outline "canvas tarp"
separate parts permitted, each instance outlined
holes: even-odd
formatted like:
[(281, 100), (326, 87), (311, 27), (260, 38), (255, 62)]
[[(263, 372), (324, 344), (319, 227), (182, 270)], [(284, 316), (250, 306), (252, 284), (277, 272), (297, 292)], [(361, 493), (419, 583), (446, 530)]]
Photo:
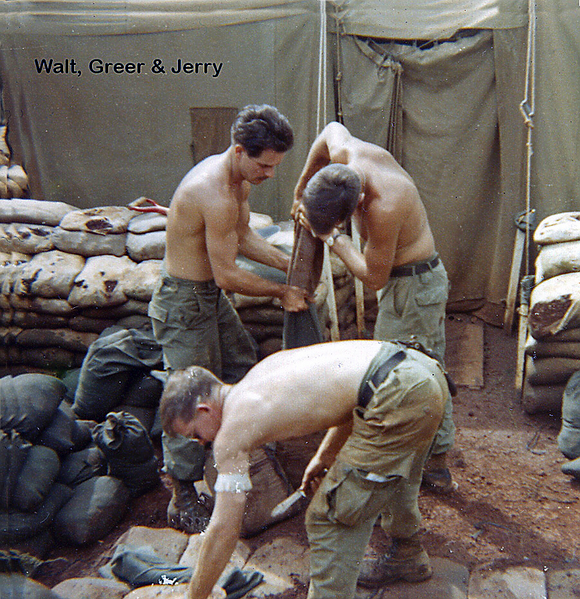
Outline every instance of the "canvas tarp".
[[(269, 213), (276, 219), (287, 218), (297, 173), (315, 133), (317, 76), (318, 19), (316, 2), (230, 2), (220, 11), (213, 2), (57, 2), (3, 2), (0, 6), (0, 30), (5, 19), (9, 27), (0, 38), (0, 64), (11, 147), (26, 167), (34, 197), (64, 201), (80, 207), (126, 204), (143, 195), (167, 206), (178, 182), (193, 165), (190, 108), (239, 108), (252, 103), (274, 104), (292, 121), (296, 142), (275, 179), (256, 188), (252, 209)], [(142, 64), (141, 73), (96, 72), (107, 62)], [(41, 60), (68, 65), (69, 73), (37, 72)], [(223, 139), (194, 141), (226, 149), (230, 135)], [(184, 73), (184, 63), (203, 63), (198, 72)], [(163, 65), (165, 73), (158, 72), (154, 65)], [(173, 72), (181, 61), (181, 73)], [(74, 59), (76, 72), (70, 73)]]
[[(276, 179), (253, 190), (252, 208), (280, 219), (288, 217), (293, 187), (317, 128), (319, 37), (319, 1), (200, 2), (148, 1), (106, 2), (53, 1), (21, 2), (11, 0), (0, 5), (0, 16), (9, 26), (0, 39), (0, 66), (12, 147), (31, 175), (35, 196), (67, 201), (80, 206), (125, 204), (143, 194), (166, 204), (177, 182), (192, 165), (190, 107), (233, 108), (256, 102), (274, 103), (291, 119), (298, 142), (278, 170)], [(335, 111), (336, 90), (341, 90), (345, 121), (355, 133), (383, 145), (387, 124), (379, 103), (391, 104), (392, 94), (385, 68), (362, 49), (373, 36), (379, 51), (401, 66), (402, 90), (400, 105), (403, 166), (412, 174), (424, 199), (435, 236), (452, 281), (451, 300), (469, 305), (485, 299), (500, 307), (506, 292), (515, 229), (512, 218), (526, 207), (526, 128), (519, 108), (525, 93), (528, 0), (340, 0), (328, 4), (327, 120), (343, 117)], [(580, 9), (575, 0), (544, 0), (536, 3), (536, 86), (530, 200), (540, 217), (557, 212), (578, 209), (578, 132), (577, 97), (580, 93), (577, 56), (580, 45)], [(156, 57), (170, 66), (181, 60), (224, 63), (220, 75), (90, 74), (75, 76), (36, 73), (34, 59), (42, 56), (59, 61), (74, 58), (84, 67), (93, 57), (109, 61), (143, 61), (149, 66)]]

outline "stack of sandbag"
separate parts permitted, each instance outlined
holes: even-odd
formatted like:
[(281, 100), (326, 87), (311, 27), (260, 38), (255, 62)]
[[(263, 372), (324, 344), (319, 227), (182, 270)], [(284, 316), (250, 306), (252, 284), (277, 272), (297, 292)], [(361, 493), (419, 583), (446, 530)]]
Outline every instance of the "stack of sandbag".
[(5, 124), (0, 127), (0, 199), (15, 198), (21, 198), (28, 194), (28, 177), (22, 166), (11, 161), (11, 153), (6, 138), (7, 128)]
[[(38, 372), (0, 378), (0, 547), (30, 546), (35, 552), (49, 548), (54, 537), (76, 544), (94, 541), (103, 536), (120, 520), (126, 508), (129, 492), (121, 480), (102, 475), (106, 464), (103, 454), (94, 446), (90, 424), (75, 419), (64, 401), (66, 389), (61, 380)], [(70, 526), (63, 526), (65, 515)]]
[(109, 412), (123, 411), (130, 413), (137, 418), (149, 433), (153, 427), (156, 412), (164, 384), (151, 372), (163, 369), (162, 351), (150, 329), (137, 329), (114, 326), (105, 330), (89, 348), (78, 374), (78, 379), (70, 383), (73, 413), (80, 419), (102, 422)]
[[(79, 210), (65, 203), (20, 199), (0, 200), (0, 368), (10, 365), (12, 373), (17, 365), (48, 369), (68, 369), (80, 366), (89, 347), (105, 329), (115, 324), (135, 328), (149, 326), (147, 307), (160, 272), (165, 246), (166, 215), (157, 213), (139, 213), (127, 207), (113, 206)], [(276, 298), (251, 298), (233, 294), (232, 299), (244, 323), (255, 338), (263, 356), (281, 348), (283, 311)], [(353, 336), (354, 317), (353, 280), (340, 260), (331, 257), (341, 337)], [(276, 246), (291, 252), (293, 240), (292, 226), (274, 226), (269, 216), (252, 214), (250, 224)], [(284, 273), (241, 258), (240, 265), (276, 280), (284, 280)], [(325, 306), (326, 284), (322, 281), (316, 294), (316, 304), (322, 315), (321, 325), (328, 330), (330, 317)]]
[(141, 322), (149, 321), (146, 315), (149, 296), (143, 294), (143, 285), (153, 285), (153, 279), (149, 276), (150, 266), (143, 268), (126, 254), (128, 224), (136, 213), (128, 208), (112, 207), (78, 210), (64, 203), (17, 199), (0, 200), (0, 317), (2, 327), (0, 331), (0, 361), (7, 366), (23, 365), (44, 368), (71, 368), (80, 366), (89, 346), (105, 328), (125, 319), (139, 317)]
[(561, 409), (564, 390), (572, 374), (580, 369), (580, 212), (568, 212), (550, 216), (544, 219), (535, 230), (533, 238), (540, 248), (535, 264), (535, 278), (530, 300), (528, 323), (529, 334), (526, 344), (526, 364), (523, 397), (524, 408), (529, 413), (541, 411), (557, 411)]

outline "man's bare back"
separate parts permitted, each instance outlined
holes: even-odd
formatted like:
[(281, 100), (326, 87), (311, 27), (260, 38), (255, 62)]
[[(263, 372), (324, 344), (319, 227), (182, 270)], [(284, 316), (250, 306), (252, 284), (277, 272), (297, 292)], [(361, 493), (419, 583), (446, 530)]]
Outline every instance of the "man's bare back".
[(357, 174), (362, 183), (362, 194), (353, 216), (358, 229), (366, 243), (362, 254), (355, 249), (342, 238), (333, 249), (355, 276), (374, 289), (381, 289), (386, 283), (393, 267), (430, 259), (435, 253), (435, 246), (424, 206), (413, 180), (386, 149), (353, 137), (344, 126), (338, 123), (329, 123), (317, 138), (312, 146), (296, 188), (293, 215), (298, 214), (302, 195), (309, 180), (322, 168), (331, 163), (343, 164)]
[[(271, 441), (277, 441), (300, 436), (342, 424), (350, 419), (357, 400), (359, 387), (372, 359), (378, 352), (382, 342), (365, 340), (351, 340), (315, 345), (277, 353), (258, 363), (226, 396), (221, 428), (213, 446), (217, 448), (222, 443), (231, 448), (233, 443), (247, 450)], [(247, 426), (253, 421), (256, 426)]]
[(414, 183), (411, 178), (395, 160), (389, 152), (378, 146), (351, 137), (352, 155), (350, 166), (363, 175), (364, 199), (353, 214), (362, 238), (376, 246), (384, 238), (396, 234), (396, 242), (393, 266), (417, 262), (431, 257), (435, 251), (434, 241), (428, 222), (426, 211)]

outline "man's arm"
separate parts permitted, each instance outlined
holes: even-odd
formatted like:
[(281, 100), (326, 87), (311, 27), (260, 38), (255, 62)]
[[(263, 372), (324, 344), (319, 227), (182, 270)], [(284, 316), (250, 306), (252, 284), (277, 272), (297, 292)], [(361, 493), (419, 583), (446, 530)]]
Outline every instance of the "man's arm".
[(306, 292), (302, 289), (268, 280), (239, 267), (235, 261), (239, 251), (239, 237), (235, 225), (238, 219), (238, 215), (231, 206), (219, 211), (219, 206), (207, 211), (204, 215), (206, 246), (213, 275), (217, 285), (222, 289), (250, 296), (276, 297), (280, 299), (284, 308), (289, 311), (298, 311), (307, 309)]
[(314, 492), (318, 486), (326, 470), (334, 463), (336, 456), (352, 432), (353, 421), (350, 418), (347, 422), (329, 429), (319, 446), (318, 450), (309, 463), (304, 473), (301, 485), (301, 490)]
[(322, 130), (313, 143), (310, 149), (304, 166), (295, 188), (294, 195), (294, 201), (291, 213), (292, 217), (295, 218), (297, 209), (301, 202), (303, 191), (311, 177), (318, 171), (332, 162), (348, 165), (349, 157), (349, 146), (354, 138), (344, 126), (337, 122), (331, 122)]
[(239, 232), (239, 238), (238, 243), (239, 253), (248, 258), (255, 261), (278, 269), (287, 272), (290, 264), (290, 256), (261, 237), (255, 230), (248, 226)]
[(238, 541), (240, 533), (246, 500), (246, 493), (226, 492), (217, 492), (216, 501), (208, 527), (204, 534), (195, 571), (190, 583), (188, 593), (188, 599), (205, 599), (210, 596), (215, 585), (230, 559)]

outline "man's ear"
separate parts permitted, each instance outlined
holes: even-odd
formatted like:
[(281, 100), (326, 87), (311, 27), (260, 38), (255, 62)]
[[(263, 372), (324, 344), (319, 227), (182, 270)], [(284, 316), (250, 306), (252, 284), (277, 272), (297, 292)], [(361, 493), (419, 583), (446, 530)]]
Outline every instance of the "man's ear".
[(202, 412), (209, 412), (211, 409), (210, 405), (207, 403), (198, 403), (198, 404), (196, 407), (196, 413), (197, 411)]

